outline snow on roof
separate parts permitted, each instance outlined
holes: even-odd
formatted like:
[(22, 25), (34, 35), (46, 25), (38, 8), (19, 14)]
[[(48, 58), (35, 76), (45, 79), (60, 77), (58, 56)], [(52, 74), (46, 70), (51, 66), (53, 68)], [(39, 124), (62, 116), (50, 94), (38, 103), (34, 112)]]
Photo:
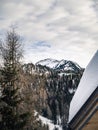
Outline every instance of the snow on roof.
[(80, 82), (77, 90), (72, 100), (70, 105), (69, 116), (69, 122), (70, 122), (80, 109), (90, 96), (98, 86), (98, 51), (97, 51), (88, 65), (85, 70)]

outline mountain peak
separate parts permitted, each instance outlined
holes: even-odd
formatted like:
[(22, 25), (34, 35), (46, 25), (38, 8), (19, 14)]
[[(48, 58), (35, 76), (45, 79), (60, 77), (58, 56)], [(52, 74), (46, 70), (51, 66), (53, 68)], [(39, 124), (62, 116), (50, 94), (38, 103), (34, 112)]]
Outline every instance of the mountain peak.
[(67, 60), (61, 59), (63, 60), (57, 60), (49, 58), (42, 60), (41, 60), (35, 64), (38, 65), (46, 66), (55, 70), (68, 71), (72, 71), (79, 72), (77, 71), (82, 70), (82, 68), (75, 62)]
[(50, 68), (55, 68), (55, 67), (59, 62), (59, 61), (54, 59), (48, 58), (47, 59), (41, 60), (36, 63), (36, 65), (40, 65), (49, 67)]

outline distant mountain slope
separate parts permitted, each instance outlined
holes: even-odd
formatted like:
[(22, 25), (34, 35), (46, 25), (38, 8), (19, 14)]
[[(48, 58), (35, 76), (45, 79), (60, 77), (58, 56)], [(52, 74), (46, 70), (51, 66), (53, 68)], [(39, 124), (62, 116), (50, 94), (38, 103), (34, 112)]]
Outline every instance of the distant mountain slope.
[(54, 59), (48, 58), (47, 59), (41, 60), (36, 63), (36, 65), (40, 65), (49, 67), (50, 68), (55, 68), (55, 67), (59, 62), (59, 61)]
[(64, 71), (74, 71), (78, 73), (78, 72), (82, 70), (82, 68), (76, 63), (71, 61), (63, 60), (57, 61), (59, 60), (49, 59), (44, 59), (46, 60), (42, 60), (36, 63), (36, 65), (40, 65), (49, 67), (55, 70)]

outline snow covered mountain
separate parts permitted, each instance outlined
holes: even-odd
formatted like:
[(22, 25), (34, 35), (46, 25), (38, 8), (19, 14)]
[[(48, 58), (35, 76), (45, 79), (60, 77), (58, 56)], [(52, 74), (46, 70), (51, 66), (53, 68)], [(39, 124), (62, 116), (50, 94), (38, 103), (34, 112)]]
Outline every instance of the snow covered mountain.
[(36, 63), (36, 65), (39, 65), (46, 66), (55, 70), (64, 71), (74, 71), (78, 72), (83, 69), (76, 63), (71, 61), (63, 60), (57, 61), (59, 60), (49, 59), (44, 59), (46, 60), (42, 60)]

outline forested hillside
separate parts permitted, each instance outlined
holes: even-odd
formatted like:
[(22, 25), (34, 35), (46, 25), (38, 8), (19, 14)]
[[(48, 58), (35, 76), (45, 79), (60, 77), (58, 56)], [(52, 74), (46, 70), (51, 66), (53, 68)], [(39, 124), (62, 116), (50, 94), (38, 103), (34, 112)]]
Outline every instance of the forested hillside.
[[(46, 59), (42, 61), (37, 62), (35, 65), (32, 63), (25, 64), (21, 62), (22, 54), (22, 50), (18, 35), (14, 31), (8, 32), (5, 43), (1, 42), (0, 50), (0, 54), (3, 62), (2, 63), (0, 67), (0, 121), (0, 126), (1, 130), (47, 130), (49, 129), (48, 124), (44, 124), (42, 120), (39, 117), (39, 115), (48, 119), (51, 120), (54, 125), (54, 126), (58, 125), (65, 129), (67, 126), (69, 112), (69, 108), (71, 100), (76, 90), (84, 70), (77, 64), (71, 61), (63, 60), (59, 61), (50, 59)], [(52, 62), (53, 66), (50, 67), (50, 66)], [(56, 127), (53, 128), (56, 129)], [(44, 64), (41, 63), (43, 62)]]
[[(31, 63), (29, 63), (24, 65), (23, 66), (23, 72), (27, 77), (29, 81), (28, 82), (29, 86), (28, 84), (32, 97), (32, 99), (34, 103), (34, 109), (39, 112), (39, 114), (52, 120), (54, 124), (59, 124), (65, 127), (65, 125), (67, 125), (68, 116), (69, 110), (69, 106), (72, 98), (76, 90), (83, 72), (83, 70), (82, 68), (77, 70), (72, 69), (68, 70), (65, 69), (63, 70), (51, 68), (39, 64), (35, 65)], [(69, 68), (72, 66), (73, 68), (72, 64)]]

